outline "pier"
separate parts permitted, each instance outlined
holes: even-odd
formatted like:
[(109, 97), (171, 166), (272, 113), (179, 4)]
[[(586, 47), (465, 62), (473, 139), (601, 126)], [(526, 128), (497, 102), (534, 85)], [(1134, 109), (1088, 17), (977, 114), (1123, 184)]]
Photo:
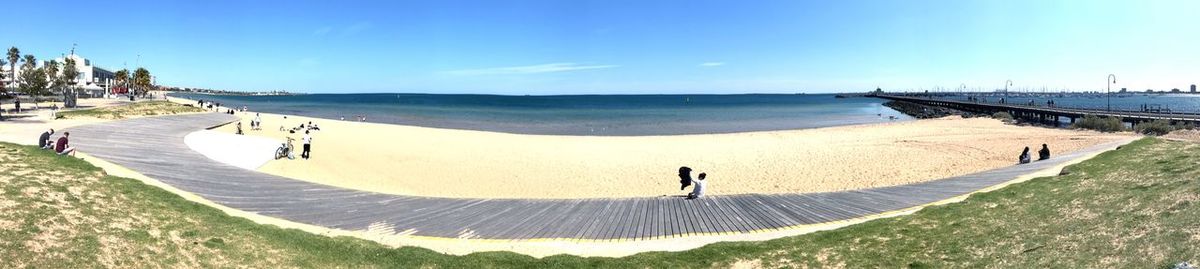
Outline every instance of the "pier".
[(1064, 117), (1071, 123), (1088, 115), (1104, 117), (1119, 117), (1125, 122), (1132, 124), (1156, 120), (1167, 120), (1173, 123), (1180, 122), (1196, 124), (1200, 123), (1200, 113), (1182, 113), (1159, 109), (1147, 111), (1065, 108), (1040, 105), (1017, 104), (1011, 103), (993, 103), (974, 101), (954, 100), (925, 96), (913, 96), (874, 94), (868, 96), (889, 100), (910, 102), (923, 105), (943, 107), (975, 113), (992, 114), (998, 112), (1007, 112), (1015, 118), (1045, 122), (1060, 122)]

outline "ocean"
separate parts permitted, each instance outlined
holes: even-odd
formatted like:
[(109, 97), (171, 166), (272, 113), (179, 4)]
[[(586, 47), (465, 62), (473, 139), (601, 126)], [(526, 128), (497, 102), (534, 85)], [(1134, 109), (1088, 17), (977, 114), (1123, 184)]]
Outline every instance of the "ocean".
[(754, 94), (732, 95), (591, 95), (523, 96), (452, 94), (316, 94), (281, 96), (244, 96), (173, 93), (169, 96), (215, 101), (227, 107), (247, 107), (253, 111), (333, 119), (355, 120), (357, 115), (364, 115), (371, 122), (442, 128), (544, 135), (624, 136), (671, 135), (724, 133), (799, 129), (908, 120), (912, 118), (884, 106), (882, 99), (857, 97), (851, 98), (836, 98), (831, 94)]

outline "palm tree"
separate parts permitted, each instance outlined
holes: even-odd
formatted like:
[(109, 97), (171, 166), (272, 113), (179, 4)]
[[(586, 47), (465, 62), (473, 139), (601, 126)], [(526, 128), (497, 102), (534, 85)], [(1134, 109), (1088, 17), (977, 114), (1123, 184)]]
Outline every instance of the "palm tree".
[(128, 91), (128, 87), (123, 85), (129, 80), (129, 72), (127, 69), (123, 69), (114, 73), (114, 84), (121, 86), (125, 88), (127, 94), (131, 94)]
[[(7, 77), (4, 73), (5, 72), (0, 72), (0, 94), (8, 93), (7, 92), (7, 84), (3, 82), (3, 79)], [(0, 59), (0, 67), (4, 66), (2, 65), (7, 65), (7, 63), (5, 59)]]
[(10, 67), (11, 77), (13, 80), (14, 87), (16, 84), (17, 78), (16, 73), (16, 69), (15, 67), (17, 63), (21, 58), (19, 49), (14, 46), (9, 49), (7, 53), (7, 57)]
[(137, 94), (141, 95), (145, 94), (147, 88), (151, 86), (151, 74), (147, 69), (138, 67), (134, 72), (134, 77), (133, 81), (139, 90)]
[(46, 87), (48, 83), (45, 71), (43, 68), (37, 68), (34, 64), (30, 64), (36, 62), (31, 55), (27, 55), (26, 60), (29, 61), (22, 65), (22, 70), (21, 79), (23, 83), (21, 84), (20, 91), (31, 96), (44, 95), (46, 92)]
[(62, 77), (58, 76), (59, 72), (59, 65), (55, 60), (50, 60), (44, 65), (43, 69), (48, 79), (48, 88), (52, 91), (57, 88), (62, 86), (64, 82)]
[(76, 100), (78, 96), (75, 88), (76, 80), (80, 73), (77, 68), (75, 59), (68, 57), (65, 60), (66, 64), (63, 69), (62, 80), (67, 83), (67, 87), (64, 91), (65, 99), (70, 101), (64, 105), (70, 107), (76, 107)]

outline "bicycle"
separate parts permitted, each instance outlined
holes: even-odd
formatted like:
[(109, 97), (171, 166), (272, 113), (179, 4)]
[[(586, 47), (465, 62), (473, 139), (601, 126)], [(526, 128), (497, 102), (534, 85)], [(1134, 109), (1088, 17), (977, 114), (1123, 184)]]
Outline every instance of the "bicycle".
[(294, 149), (293, 143), (294, 139), (290, 137), (287, 137), (287, 142), (282, 144), (275, 152), (275, 159), (277, 160), (286, 157), (290, 156)]

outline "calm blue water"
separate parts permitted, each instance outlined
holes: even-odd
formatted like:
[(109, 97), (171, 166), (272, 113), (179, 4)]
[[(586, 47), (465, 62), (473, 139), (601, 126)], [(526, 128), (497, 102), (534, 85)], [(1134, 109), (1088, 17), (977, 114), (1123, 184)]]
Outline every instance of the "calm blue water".
[(698, 134), (797, 129), (891, 121), (887, 116), (894, 116), (901, 120), (912, 119), (882, 105), (883, 100), (872, 98), (853, 98), (837, 99), (832, 95), (786, 95), (782, 94), (726, 95), (594, 95), (548, 96), (448, 95), (422, 94), (319, 94), (288, 96), (229, 96), (176, 93), (170, 96), (216, 101), (228, 107), (248, 106), (252, 111), (308, 116), (321, 118), (353, 120), (356, 115), (366, 115), (369, 122), (528, 134), (620, 136)]

